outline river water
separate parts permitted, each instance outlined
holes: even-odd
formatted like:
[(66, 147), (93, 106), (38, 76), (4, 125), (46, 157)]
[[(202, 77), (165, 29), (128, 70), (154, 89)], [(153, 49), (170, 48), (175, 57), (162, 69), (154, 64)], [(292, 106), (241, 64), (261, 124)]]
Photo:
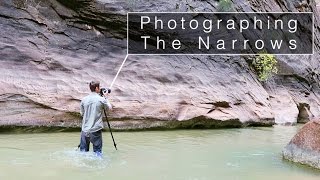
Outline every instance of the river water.
[(283, 148), (290, 140), (301, 126), (275, 126), (267, 128), (256, 128), (209, 130), (187, 130), (165, 131), (125, 132), (115, 132), (114, 136), (118, 146), (118, 152), (114, 149), (109, 132), (103, 132), (104, 143), (103, 152), (103, 158), (98, 158), (92, 153), (81, 153), (75, 150), (79, 140), (79, 133), (52, 133), (30, 134), (0, 134), (0, 180), (28, 179), (33, 180), (84, 180), (88, 179), (97, 180), (111, 179), (116, 180), (156, 180), (160, 179), (177, 180), (248, 180), (274, 180), (279, 179), (302, 180), (318, 180), (320, 176), (320, 171), (300, 165), (295, 164), (282, 160), (281, 152)]

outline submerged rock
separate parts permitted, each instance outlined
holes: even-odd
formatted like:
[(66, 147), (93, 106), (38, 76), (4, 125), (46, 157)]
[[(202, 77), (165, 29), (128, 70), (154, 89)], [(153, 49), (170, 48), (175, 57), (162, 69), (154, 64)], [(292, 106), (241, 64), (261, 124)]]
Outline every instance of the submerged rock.
[(305, 124), (301, 129), (293, 138), (289, 143), (284, 149), (283, 152), (283, 157), (288, 160), (291, 161), (311, 166), (320, 169), (320, 120), (316, 120), (318, 121), (311, 121)]

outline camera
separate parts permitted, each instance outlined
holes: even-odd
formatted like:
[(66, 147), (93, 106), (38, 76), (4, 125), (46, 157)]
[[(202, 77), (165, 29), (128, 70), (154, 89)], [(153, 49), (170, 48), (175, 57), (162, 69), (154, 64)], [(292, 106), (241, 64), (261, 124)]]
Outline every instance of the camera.
[(109, 93), (107, 94), (111, 93), (111, 89), (107, 88), (101, 88), (100, 91), (100, 95), (103, 96), (103, 95)]

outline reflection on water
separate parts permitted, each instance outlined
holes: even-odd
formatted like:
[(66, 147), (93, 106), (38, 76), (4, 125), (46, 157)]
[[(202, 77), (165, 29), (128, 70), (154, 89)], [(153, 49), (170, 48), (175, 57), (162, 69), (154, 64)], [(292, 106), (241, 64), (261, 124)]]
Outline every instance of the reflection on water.
[(228, 179), (239, 179), (243, 180), (258, 179), (278, 179), (311, 180), (319, 179), (320, 172), (316, 170), (282, 160), (281, 151), (300, 127), (292, 127), (276, 126), (272, 128), (221, 129), (217, 130), (190, 130), (135, 132), (114, 132), (115, 139), (119, 150), (115, 151), (108, 131), (103, 134), (104, 138), (103, 157), (97, 157), (93, 152), (85, 153), (77, 151), (77, 145), (79, 141), (79, 133), (27, 134), (0, 134), (0, 179), (31, 179), (35, 180), (50, 179), (93, 179), (98, 180), (107, 179), (135, 179), (139, 180), (160, 179)]

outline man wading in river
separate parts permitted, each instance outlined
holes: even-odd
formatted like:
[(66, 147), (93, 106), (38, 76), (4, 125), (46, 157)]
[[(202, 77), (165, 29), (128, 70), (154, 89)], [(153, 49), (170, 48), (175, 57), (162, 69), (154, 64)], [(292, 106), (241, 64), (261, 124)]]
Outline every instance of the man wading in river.
[(80, 150), (85, 152), (89, 151), (89, 147), (90, 141), (93, 145), (93, 150), (98, 156), (102, 156), (102, 135), (103, 123), (102, 118), (104, 107), (111, 111), (112, 107), (110, 103), (107, 98), (107, 94), (104, 94), (104, 97), (99, 95), (100, 91), (100, 82), (92, 81), (89, 85), (91, 92), (91, 94), (83, 98), (81, 102), (80, 109), (81, 116), (83, 116), (81, 132), (80, 146)]

